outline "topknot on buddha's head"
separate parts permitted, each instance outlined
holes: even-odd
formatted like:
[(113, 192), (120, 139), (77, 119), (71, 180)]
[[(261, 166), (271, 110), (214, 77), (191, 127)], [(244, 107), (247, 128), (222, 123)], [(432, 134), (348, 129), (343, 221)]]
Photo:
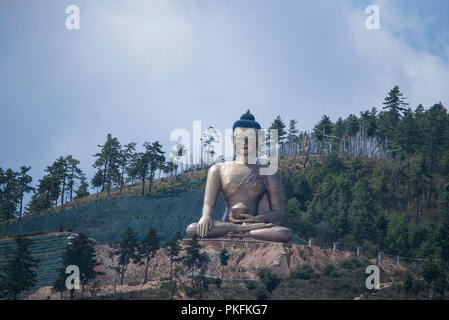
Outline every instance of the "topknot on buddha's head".
[(236, 121), (233, 125), (233, 131), (234, 131), (236, 127), (253, 128), (257, 129), (261, 129), (261, 128), (260, 124), (256, 121), (254, 115), (251, 114), (249, 108), (240, 118), (240, 119)]

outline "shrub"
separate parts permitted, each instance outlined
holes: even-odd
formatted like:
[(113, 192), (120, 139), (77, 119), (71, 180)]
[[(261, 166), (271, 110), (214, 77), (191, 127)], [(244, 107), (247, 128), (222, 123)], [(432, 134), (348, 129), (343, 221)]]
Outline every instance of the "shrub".
[(298, 267), (290, 273), (290, 278), (306, 280), (318, 278), (318, 274), (315, 273), (312, 267), (308, 264), (304, 264)]
[(260, 268), (257, 273), (263, 284), (265, 285), (265, 289), (270, 293), (280, 284), (281, 280), (278, 276), (273, 273), (271, 269), (267, 268)]
[(219, 288), (221, 287), (222, 283), (222, 279), (218, 277), (214, 278), (214, 284)]
[(335, 275), (336, 267), (332, 264), (326, 264), (322, 269), (323, 274), (327, 276), (334, 275)]
[(361, 267), (361, 263), (360, 260), (355, 257), (352, 257), (341, 261), (339, 264), (339, 266), (340, 268), (349, 270), (354, 269)]
[(256, 290), (257, 285), (257, 282), (255, 281), (246, 281), (246, 285), (247, 289), (251, 290), (252, 292), (255, 288)]
[(254, 292), (255, 298), (258, 300), (267, 300), (269, 296), (269, 292), (266, 290), (265, 286), (261, 285), (258, 285)]

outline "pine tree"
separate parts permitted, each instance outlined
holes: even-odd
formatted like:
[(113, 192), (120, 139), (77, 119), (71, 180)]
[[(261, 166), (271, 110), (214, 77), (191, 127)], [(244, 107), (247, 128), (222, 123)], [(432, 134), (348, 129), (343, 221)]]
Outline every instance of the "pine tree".
[(32, 197), (28, 204), (27, 203), (26, 210), (29, 212), (38, 212), (47, 208), (46, 204), (45, 195), (37, 192), (33, 193)]
[[(380, 113), (378, 118), (377, 125), (379, 129), (379, 135), (383, 138), (388, 140), (390, 144), (395, 144), (396, 142), (397, 126), (401, 118), (401, 113), (406, 111), (407, 104), (404, 99), (406, 99), (400, 91), (398, 86), (395, 86), (389, 93), (382, 104), (386, 105), (382, 108), (385, 110)], [(393, 147), (397, 147), (396, 145)]]
[(192, 239), (187, 241), (186, 248), (185, 246), (186, 255), (183, 260), (187, 268), (190, 269), (191, 273), (191, 283), (193, 287), (194, 279), (194, 272), (197, 267), (201, 265), (203, 258), (200, 252), (201, 246), (199, 242), (198, 243), (198, 238), (196, 234)]
[[(69, 201), (72, 201), (73, 197), (74, 189), (76, 185), (76, 181), (79, 180), (82, 185), (82, 180), (86, 178), (85, 177), (82, 171), (78, 166), (80, 164), (79, 160), (75, 159), (70, 155), (66, 157), (67, 167), (67, 186), (69, 198)], [(84, 184), (83, 189), (85, 186)]]
[(20, 187), (18, 179), (18, 173), (10, 169), (5, 170), (3, 173), (3, 169), (0, 173), (0, 211), (4, 220), (9, 221), (9, 219), (13, 218), (16, 211), (17, 207), (20, 202)]
[(409, 108), (404, 111), (404, 116), (398, 124), (397, 133), (397, 141), (402, 150), (408, 154), (414, 153), (417, 149), (419, 145), (420, 138), (419, 133), (419, 129), (416, 123), (414, 118), (413, 113), (410, 108)]
[[(60, 300), (63, 300), (65, 290), (66, 291), (67, 291), (66, 282), (68, 276), (65, 272), (66, 269), (63, 267), (59, 267), (57, 273), (57, 277), (53, 283), (51, 289), (52, 294), (54, 294), (58, 292), (60, 293)], [(73, 297), (73, 292), (72, 295)]]
[(60, 156), (52, 165), (47, 167), (45, 171), (54, 179), (58, 189), (59, 189), (58, 193), (61, 197), (61, 205), (65, 204), (64, 203), (64, 199), (66, 190), (67, 183), (68, 169), (68, 162), (66, 157)]
[(354, 186), (353, 191), (353, 200), (349, 208), (351, 224), (352, 224), (352, 233), (356, 241), (360, 244), (362, 244), (364, 240), (375, 241), (376, 239), (376, 230), (375, 228), (377, 219), (379, 214), (379, 210), (377, 206), (377, 202), (373, 191), (370, 187), (367, 180), (364, 178), (360, 178)]
[(406, 97), (403, 97), (403, 93), (401, 93), (398, 86), (395, 86), (389, 93), (387, 97), (385, 98), (383, 104), (386, 106), (382, 108), (398, 114), (399, 114), (406, 111), (406, 106), (409, 105), (406, 101), (405, 103)]
[(298, 137), (299, 130), (296, 128), (297, 122), (295, 119), (291, 119), (289, 123), (289, 126), (287, 136), (287, 141), (289, 145), (290, 150), (289, 151), (291, 155), (296, 154), (297, 149)]
[(131, 175), (140, 178), (141, 182), (141, 195), (143, 196), (145, 193), (145, 183), (149, 170), (150, 166), (149, 159), (149, 154), (145, 152), (139, 152), (133, 157), (132, 164), (129, 170), (130, 174)]
[(416, 212), (416, 223), (419, 223), (420, 209), (420, 201), (425, 188), (425, 183), (428, 170), (426, 162), (422, 155), (418, 155), (418, 156), (414, 162), (412, 168), (410, 175), (410, 181), (412, 182), (413, 186), (415, 200)]
[(100, 169), (98, 169), (95, 174), (93, 178), (92, 176), (91, 183), (92, 187), (96, 189), (96, 198), (98, 201), (98, 197), (99, 189), (102, 187), (103, 183), (103, 179), (104, 175), (102, 170)]
[(58, 177), (53, 175), (46, 175), (39, 181), (38, 190), (37, 188), (38, 193), (44, 195), (45, 201), (45, 207), (42, 209), (46, 209), (50, 208), (54, 205), (55, 205), (60, 194), (59, 185), (60, 185), (60, 181)]
[(174, 166), (173, 162), (169, 161), (170, 162), (166, 162), (163, 169), (164, 174), (168, 176), (168, 175), (172, 176), (173, 175), (174, 167)]
[(25, 194), (35, 190), (34, 189), (31, 185), (32, 179), (32, 177), (27, 174), (31, 167), (21, 166), (20, 171), (18, 178), (19, 192), (20, 197), (19, 208), (19, 220), (21, 220), (23, 211), (23, 199)]
[(144, 146), (148, 155), (149, 163), (149, 183), (150, 181), (149, 191), (151, 194), (154, 178), (154, 177), (156, 170), (163, 168), (163, 165), (165, 161), (164, 151), (163, 153), (162, 149), (162, 145), (157, 141), (156, 141), (150, 145), (149, 143), (145, 143)]
[(131, 143), (124, 145), (124, 147), (120, 152), (120, 171), (121, 169), (120, 176), (120, 193), (122, 192), (124, 184), (125, 184), (125, 173), (128, 172), (128, 169), (132, 162), (133, 156), (134, 156), (135, 148), (137, 144), (135, 142), (131, 142)]
[[(427, 295), (428, 299), (430, 299), (429, 289), (430, 289), (431, 285), (434, 292), (434, 287), (433, 285), (439, 278), (443, 276), (443, 274), (439, 267), (434, 261), (430, 260), (431, 261), (426, 261), (421, 272), (422, 278), (423, 276), (425, 283), (426, 281)], [(435, 295), (436, 294), (431, 295), (434, 297)]]
[(428, 160), (429, 178), (429, 186), (427, 200), (427, 210), (429, 213), (432, 197), (434, 190), (434, 175), (437, 169), (438, 159), (440, 159), (441, 155), (448, 147), (449, 135), (449, 130), (447, 129), (449, 120), (449, 116), (445, 107), (441, 103), (437, 103), (425, 112), (424, 118), (422, 120), (426, 129), (423, 133), (423, 145), (421, 149)]
[(84, 177), (84, 174), (80, 175), (80, 182), (79, 186), (75, 192), (75, 199), (78, 199), (89, 195), (89, 190), (88, 192), (89, 185), (85, 176)]
[(158, 235), (156, 230), (152, 228), (150, 228), (147, 233), (145, 237), (142, 241), (140, 247), (140, 254), (146, 259), (145, 264), (144, 283), (146, 283), (148, 278), (148, 270), (151, 259), (153, 259), (157, 252), (160, 247), (160, 239)]
[[(280, 115), (278, 115), (271, 125), (269, 129), (274, 129), (278, 130), (278, 140), (280, 145), (284, 144), (287, 137), (287, 133), (285, 130), (286, 125), (285, 124), (280, 117)], [(267, 142), (271, 142), (270, 138), (270, 134), (268, 130), (268, 135)]]
[(328, 135), (330, 134), (332, 130), (333, 124), (329, 117), (327, 115), (323, 115), (321, 120), (314, 127), (313, 135), (317, 140), (321, 141), (324, 139), (324, 135)]
[(405, 256), (409, 254), (409, 237), (408, 222), (406, 218), (398, 215), (390, 216), (389, 218), (387, 233), (387, 236), (385, 241), (386, 245), (385, 250), (388, 250), (388, 253), (398, 255), (403, 255)]
[(93, 167), (98, 169), (102, 169), (103, 176), (102, 183), (102, 187), (101, 191), (104, 191), (106, 187), (108, 196), (110, 195), (110, 191), (114, 182), (120, 182), (120, 177), (121, 177), (119, 168), (120, 166), (120, 162), (121, 148), (120, 143), (117, 138), (113, 138), (111, 134), (107, 134), (107, 139), (104, 145), (97, 145), (101, 148), (100, 152), (93, 156), (97, 158), (93, 165)]
[(377, 133), (377, 127), (376, 123), (377, 117), (377, 110), (374, 106), (370, 111), (361, 112), (360, 115), (360, 121), (363, 122), (365, 130), (366, 133), (368, 137), (375, 136)]
[(346, 132), (349, 136), (354, 136), (359, 132), (360, 126), (360, 122), (358, 118), (354, 114), (350, 114), (345, 120)]
[(220, 259), (220, 263), (222, 267), (222, 274), (221, 278), (223, 281), (224, 277), (224, 272), (225, 268), (228, 264), (228, 259), (229, 261), (230, 256), (227, 251), (225, 247), (224, 249), (221, 250), (219, 256)]
[(174, 237), (165, 244), (165, 248), (166, 252), (169, 257), (170, 261), (170, 276), (169, 278), (171, 282), (173, 278), (173, 263), (179, 260), (177, 258), (180, 253), (181, 249), (180, 240), (181, 240), (181, 236), (179, 232), (177, 232)]
[(288, 142), (291, 143), (295, 143), (299, 132), (300, 131), (296, 128), (297, 122), (295, 119), (291, 119), (289, 123), (288, 136)]
[(4, 296), (8, 299), (18, 300), (17, 299), (20, 293), (32, 288), (36, 285), (36, 274), (35, 270), (39, 261), (39, 260), (32, 257), (29, 248), (33, 242), (33, 241), (22, 236), (16, 236), (15, 241), (16, 247), (6, 254), (7, 259), (7, 263), (2, 269), (3, 277), (0, 283), (0, 296)]
[(283, 218), (282, 225), (287, 227), (291, 229), (295, 233), (299, 231), (300, 227), (301, 217), (300, 207), (300, 203), (296, 197), (291, 197), (287, 202), (285, 206), (285, 213)]
[(114, 249), (113, 254), (118, 256), (118, 264), (120, 267), (120, 282), (122, 286), (123, 284), (124, 276), (130, 262), (132, 261), (136, 263), (140, 262), (140, 258), (138, 254), (139, 247), (139, 243), (137, 235), (134, 230), (130, 227), (128, 227), (116, 245), (114, 245)]
[(438, 253), (440, 258), (444, 263), (447, 266), (449, 266), (449, 216), (446, 216), (443, 220), (439, 225), (436, 234), (437, 243), (439, 248), (439, 252)]
[(331, 134), (331, 135), (335, 136), (339, 138), (344, 138), (345, 133), (347, 133), (346, 125), (344, 121), (340, 116), (338, 119), (332, 127)]
[[(73, 237), (67, 246), (63, 254), (62, 261), (62, 266), (59, 270), (58, 277), (53, 284), (52, 291), (55, 292), (61, 292), (66, 291), (65, 280), (68, 276), (65, 272), (67, 266), (74, 265), (79, 268), (80, 276), (80, 282), (82, 289), (82, 293), (84, 290), (84, 286), (101, 273), (96, 271), (95, 267), (99, 265), (98, 261), (96, 260), (96, 256), (92, 241), (85, 234), (81, 233), (74, 237)], [(71, 292), (71, 297), (73, 297), (73, 289)]]

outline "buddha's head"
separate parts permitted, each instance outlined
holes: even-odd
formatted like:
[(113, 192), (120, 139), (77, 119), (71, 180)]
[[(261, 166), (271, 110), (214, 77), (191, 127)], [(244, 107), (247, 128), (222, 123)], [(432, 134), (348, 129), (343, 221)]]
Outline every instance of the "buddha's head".
[(257, 155), (258, 147), (258, 130), (262, 128), (259, 123), (255, 119), (254, 115), (251, 114), (249, 109), (246, 113), (241, 116), (240, 119), (235, 122), (233, 126), (233, 131), (232, 140), (234, 148), (234, 154), (241, 157), (248, 158), (248, 163), (254, 163)]

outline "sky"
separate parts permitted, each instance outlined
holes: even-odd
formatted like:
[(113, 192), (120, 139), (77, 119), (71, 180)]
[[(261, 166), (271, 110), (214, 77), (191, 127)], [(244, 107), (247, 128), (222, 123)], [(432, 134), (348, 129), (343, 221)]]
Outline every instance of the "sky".
[[(447, 107), (449, 103), (449, 2), (444, 0), (399, 1), (271, 0), (178, 0), (139, 0), (127, 1), (105, 0), (86, 1), (76, 0), (0, 0), (0, 167), (18, 170), (21, 165), (31, 166), (34, 186), (44, 173), (44, 169), (60, 156), (70, 154), (81, 161), (81, 167), (90, 179), (94, 173), (92, 157), (109, 132), (123, 144), (135, 141), (140, 147), (144, 141), (160, 141), (167, 152), (174, 146), (169, 134), (176, 128), (183, 128), (192, 133), (192, 122), (200, 119), (203, 129), (213, 126), (224, 132), (249, 108), (265, 129), (278, 114), (285, 122), (296, 118), (300, 130), (310, 130), (324, 113), (334, 120), (374, 107), (381, 109), (384, 96), (397, 84), (414, 109), (420, 102), (427, 108), (440, 101)], [(66, 8), (74, 4), (80, 9), (80, 30), (66, 29)], [(364, 9), (371, 4), (379, 7), (380, 29), (368, 30), (364, 24), (368, 16)]]

